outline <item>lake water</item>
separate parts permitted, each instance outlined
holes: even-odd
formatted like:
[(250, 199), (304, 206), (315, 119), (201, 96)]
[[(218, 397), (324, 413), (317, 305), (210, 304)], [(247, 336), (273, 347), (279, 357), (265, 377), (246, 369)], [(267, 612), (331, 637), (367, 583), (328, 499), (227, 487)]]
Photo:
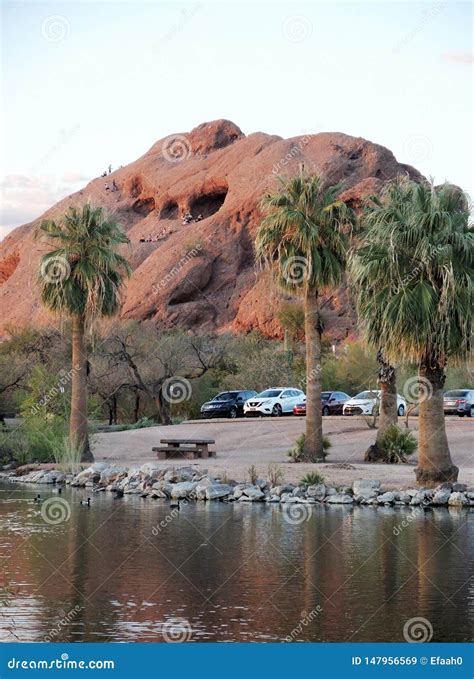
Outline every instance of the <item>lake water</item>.
[[(403, 641), (403, 625), (412, 618), (424, 617), (433, 628), (433, 641), (470, 641), (474, 624), (474, 590), (471, 578), (474, 564), (474, 515), (465, 510), (421, 510), (361, 507), (313, 507), (310, 513), (288, 517), (279, 505), (210, 502), (191, 504), (173, 512), (165, 501), (129, 496), (117, 501), (110, 493), (93, 493), (91, 508), (80, 506), (84, 492), (66, 488), (61, 495), (53, 495), (49, 486), (0, 485), (0, 554), (2, 561), (0, 589), (0, 641), (131, 641), (158, 642), (170, 637), (198, 641), (279, 641), (290, 637), (296, 641)], [(37, 492), (50, 502), (41, 506), (32, 502)]]

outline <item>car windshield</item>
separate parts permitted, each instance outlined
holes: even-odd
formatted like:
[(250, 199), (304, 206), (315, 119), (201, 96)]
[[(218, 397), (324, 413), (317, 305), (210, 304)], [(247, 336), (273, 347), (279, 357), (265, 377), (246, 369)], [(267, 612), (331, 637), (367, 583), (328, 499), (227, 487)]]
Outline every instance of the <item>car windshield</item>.
[(324, 400), (328, 400), (330, 397), (332, 392), (322, 392), (321, 395), (321, 399)]
[(212, 400), (215, 401), (223, 401), (232, 400), (236, 398), (238, 394), (238, 392), (223, 392), (219, 394)]
[(468, 396), (468, 390), (453, 390), (445, 393), (444, 396), (446, 398), (457, 398), (464, 397)]
[(365, 392), (361, 392), (354, 397), (354, 399), (363, 400), (371, 399), (375, 399), (378, 398), (378, 394), (376, 392), (368, 391), (363, 391)]
[(259, 397), (266, 398), (273, 398), (277, 397), (281, 394), (281, 390), (272, 389), (268, 389), (258, 394)]

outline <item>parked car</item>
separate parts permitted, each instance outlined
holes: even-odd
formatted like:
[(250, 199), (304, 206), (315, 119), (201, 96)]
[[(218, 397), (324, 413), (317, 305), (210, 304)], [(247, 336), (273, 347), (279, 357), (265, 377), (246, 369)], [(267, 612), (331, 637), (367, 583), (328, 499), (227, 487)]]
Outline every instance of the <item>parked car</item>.
[(279, 416), (285, 413), (292, 413), (294, 406), (305, 398), (304, 392), (295, 388), (288, 388), (277, 387), (267, 389), (256, 396), (249, 399), (244, 405), (244, 412), (245, 416), (260, 416), (264, 415)]
[(201, 407), (201, 418), (220, 417), (228, 417), (233, 419), (243, 415), (243, 408), (246, 400), (256, 395), (257, 391), (229, 391), (222, 392), (217, 395), (210, 401), (204, 403)]
[[(361, 392), (346, 402), (343, 407), (343, 415), (372, 415), (376, 413), (379, 407), (380, 395), (381, 394), (380, 390), (374, 390), (372, 391), (365, 391)], [(397, 394), (397, 412), (398, 416), (403, 416), (406, 410), (406, 402), (404, 398)]]
[[(332, 415), (338, 415), (342, 414), (344, 403), (350, 399), (349, 395), (343, 392), (333, 391), (325, 391), (321, 393), (322, 413), (323, 416)], [(297, 404), (292, 411), (296, 415), (306, 415), (306, 401)]]
[(445, 392), (443, 399), (444, 414), (456, 414), (462, 417), (466, 415), (469, 417), (474, 417), (474, 390), (464, 389), (460, 389), (456, 390), (452, 390)]

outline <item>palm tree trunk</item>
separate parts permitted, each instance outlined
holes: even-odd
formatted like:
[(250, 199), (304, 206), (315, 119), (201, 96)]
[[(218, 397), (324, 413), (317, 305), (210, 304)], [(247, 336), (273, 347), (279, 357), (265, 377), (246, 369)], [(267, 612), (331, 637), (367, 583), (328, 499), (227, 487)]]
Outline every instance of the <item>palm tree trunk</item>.
[(303, 455), (303, 460), (312, 462), (323, 459), (322, 432), (321, 385), (321, 341), (319, 311), (319, 301), (317, 295), (306, 294), (305, 303), (305, 334), (306, 356), (306, 437)]
[(70, 441), (81, 453), (81, 462), (92, 462), (94, 459), (89, 445), (88, 434), (87, 407), (87, 358), (84, 337), (84, 331), (85, 321), (83, 316), (75, 314), (72, 318), (72, 363), (73, 367), (71, 393)]
[(380, 416), (377, 437), (377, 443), (379, 443), (381, 437), (389, 426), (396, 425), (398, 421), (397, 404), (396, 375), (395, 368), (388, 363), (384, 358), (381, 349), (376, 356), (380, 366), (378, 377), (378, 381), (380, 390)]
[(418, 466), (415, 471), (418, 485), (431, 487), (443, 482), (457, 481), (459, 469), (452, 463), (446, 432), (443, 404), (443, 387), (445, 379), (444, 370), (439, 366), (421, 364), (419, 368), (419, 377), (427, 397), (420, 400), (419, 411), (419, 447)]

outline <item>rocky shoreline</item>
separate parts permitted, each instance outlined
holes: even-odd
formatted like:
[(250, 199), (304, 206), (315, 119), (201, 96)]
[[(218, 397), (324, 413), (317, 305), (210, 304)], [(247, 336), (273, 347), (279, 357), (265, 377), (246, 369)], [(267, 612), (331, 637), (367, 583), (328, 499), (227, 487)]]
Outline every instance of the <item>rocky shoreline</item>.
[(0, 479), (18, 483), (68, 485), (74, 487), (89, 489), (93, 492), (107, 491), (122, 494), (136, 494), (144, 497), (159, 498), (167, 500), (249, 502), (342, 505), (400, 506), (444, 506), (474, 508), (474, 490), (461, 483), (444, 483), (433, 489), (408, 489), (397, 491), (384, 491), (380, 481), (355, 479), (351, 486), (334, 487), (322, 483), (314, 485), (286, 484), (272, 485), (269, 480), (259, 479), (252, 483), (239, 482), (222, 477), (208, 475), (207, 470), (194, 467), (164, 468), (153, 463), (147, 463), (138, 468), (130, 468), (102, 463), (95, 463), (74, 475), (55, 469), (41, 469), (19, 474), (19, 469), (0, 473)]

